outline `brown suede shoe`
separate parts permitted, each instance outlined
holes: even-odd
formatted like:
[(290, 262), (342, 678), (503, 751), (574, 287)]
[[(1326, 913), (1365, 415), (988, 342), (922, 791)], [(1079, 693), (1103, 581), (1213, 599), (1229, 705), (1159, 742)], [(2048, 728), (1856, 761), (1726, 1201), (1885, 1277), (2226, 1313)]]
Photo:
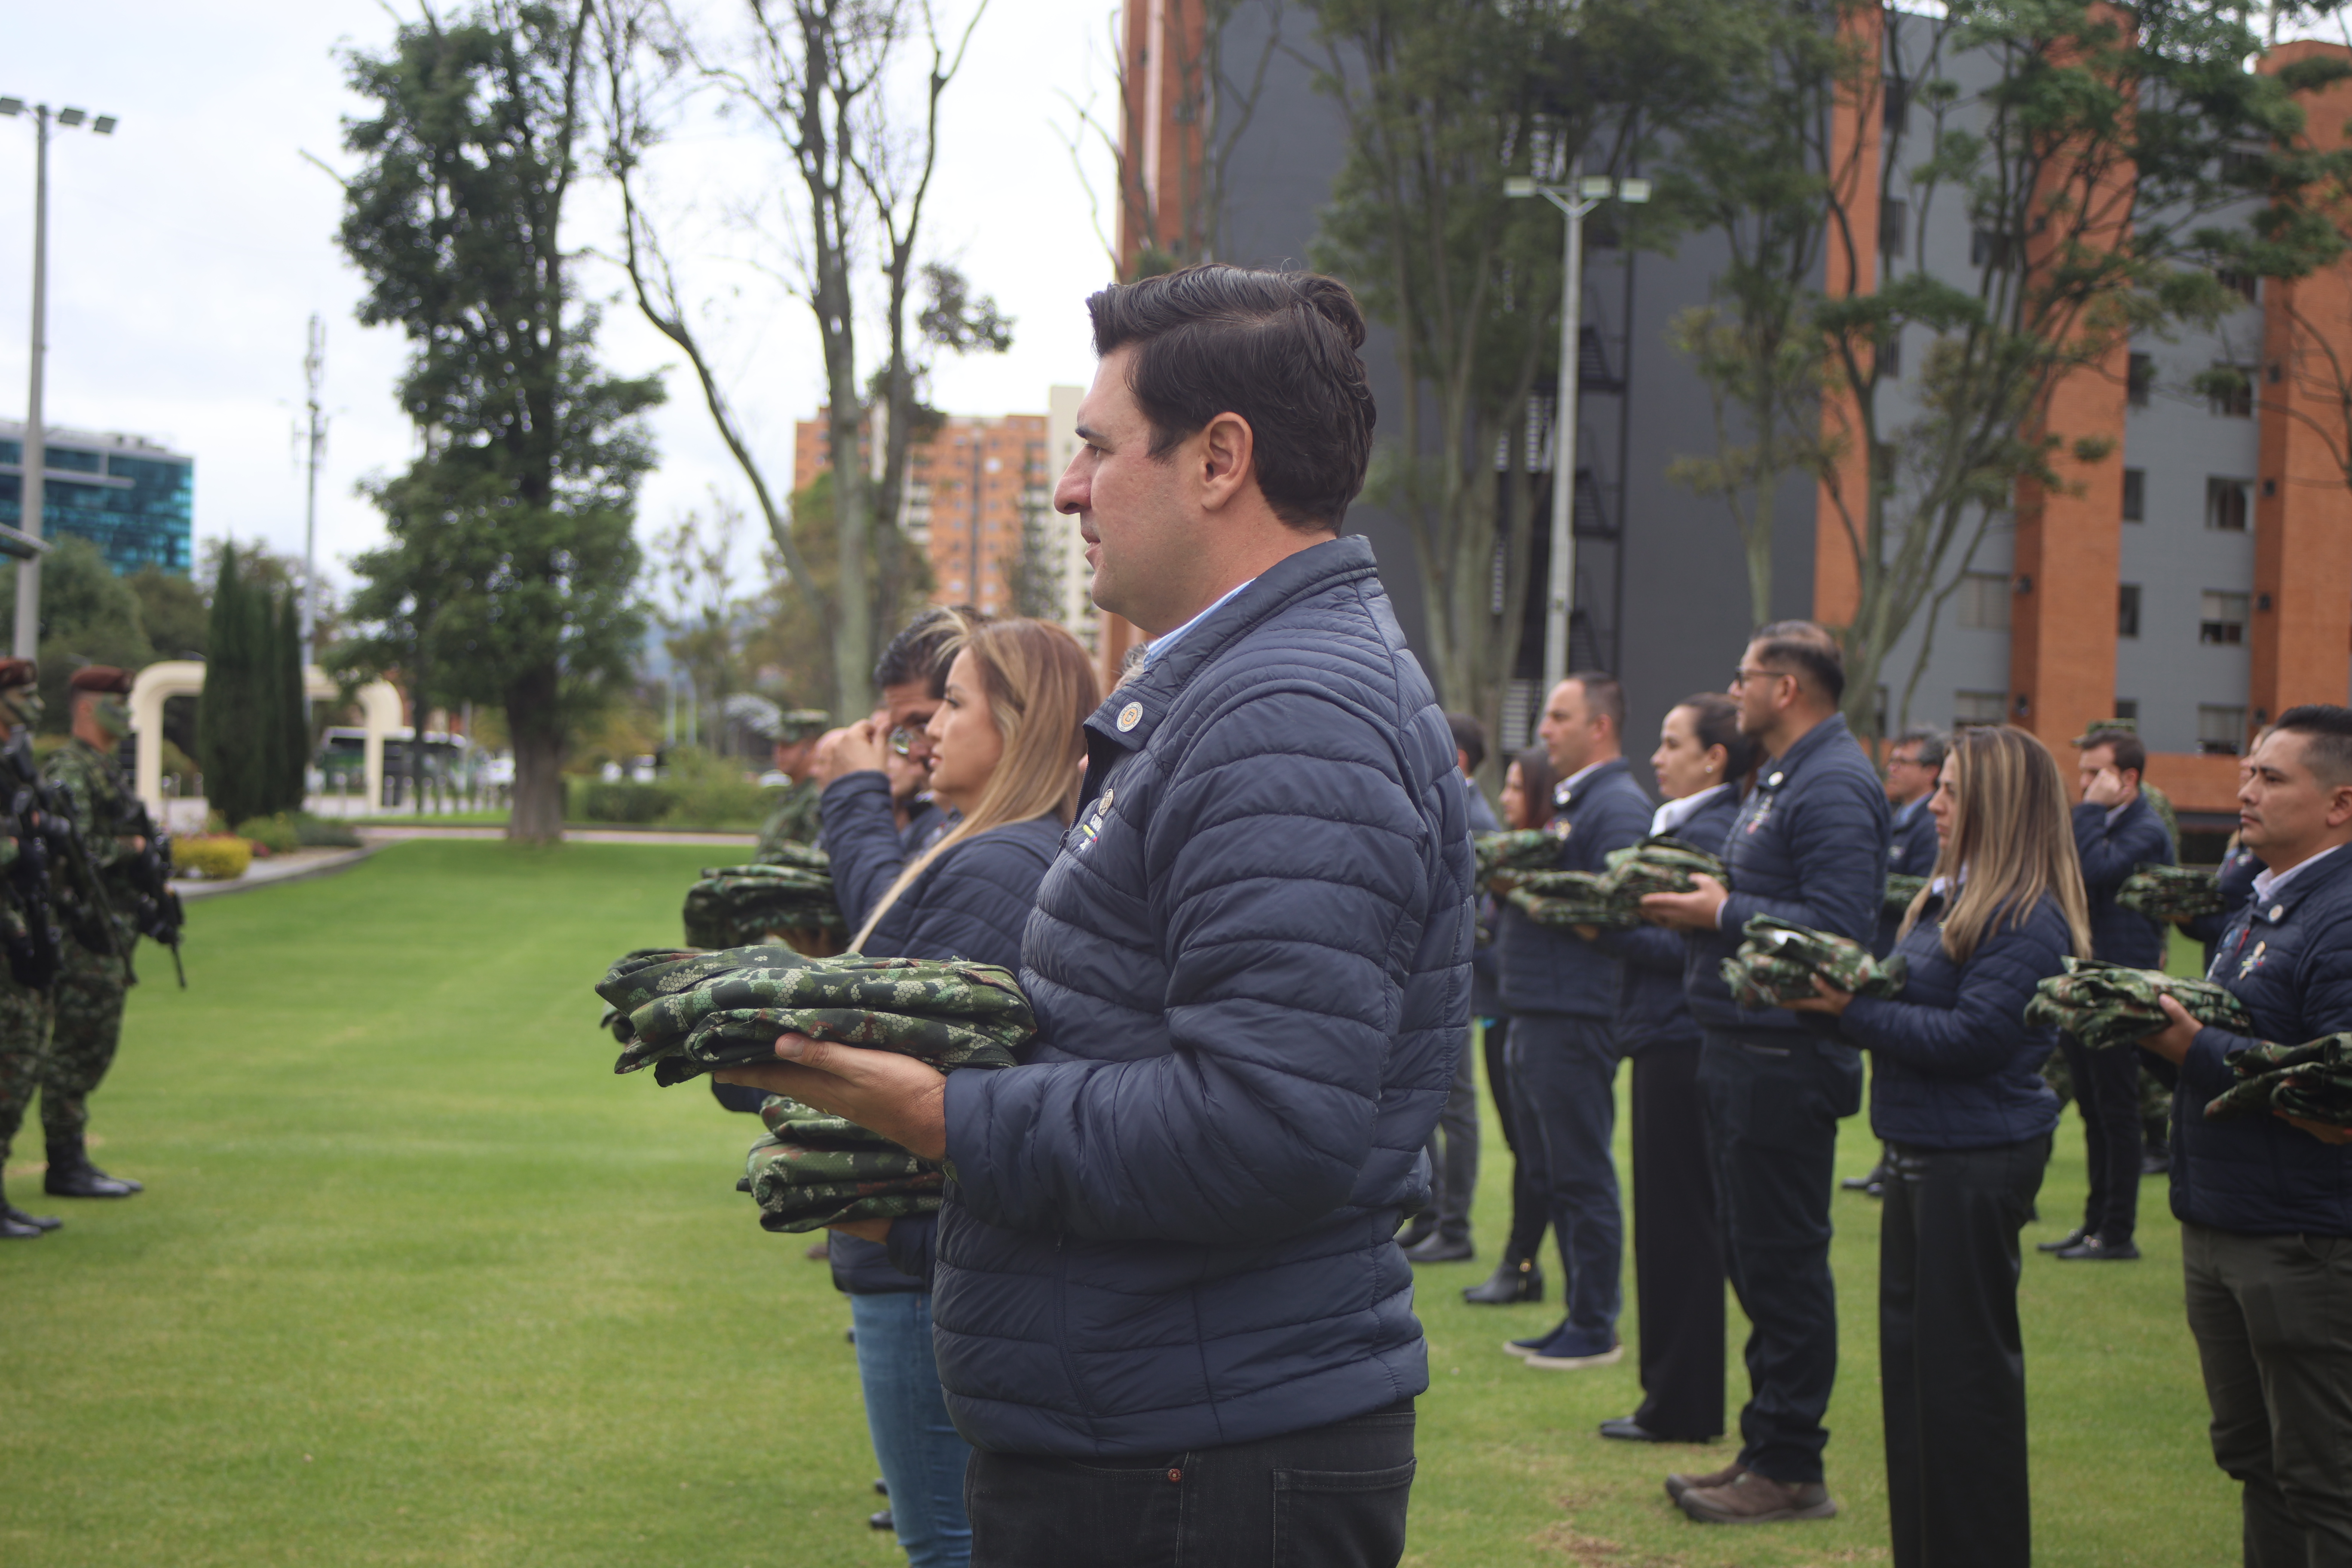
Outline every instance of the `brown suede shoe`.
[(1693, 1489), (1722, 1488), (1731, 1484), (1747, 1472), (1744, 1463), (1736, 1460), (1723, 1469), (1705, 1475), (1670, 1473), (1664, 1479), (1665, 1489), (1670, 1498), (1678, 1503), (1685, 1493)]
[(1744, 1524), (1832, 1518), (1838, 1511), (1822, 1483), (1781, 1484), (1751, 1470), (1725, 1486), (1687, 1489), (1677, 1500), (1685, 1514), (1700, 1523)]

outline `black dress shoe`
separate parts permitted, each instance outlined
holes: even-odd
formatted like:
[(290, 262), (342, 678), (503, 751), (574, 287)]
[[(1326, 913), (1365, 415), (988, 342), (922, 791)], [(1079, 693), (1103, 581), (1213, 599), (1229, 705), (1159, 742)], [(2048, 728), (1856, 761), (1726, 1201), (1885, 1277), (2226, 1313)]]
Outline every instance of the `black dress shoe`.
[(2094, 1236), (2084, 1237), (2075, 1245), (2058, 1252), (2055, 1256), (2062, 1260), (2079, 1261), (2124, 1261), (2139, 1259), (2141, 1255), (2135, 1244), (2127, 1239), (2116, 1242), (2109, 1242)]
[(43, 1233), (61, 1228), (63, 1222), (59, 1217), (32, 1215), (12, 1205), (0, 1205), (0, 1216), (19, 1225), (29, 1226)]
[(1876, 1197), (1883, 1184), (1884, 1167), (1883, 1163), (1873, 1167), (1871, 1171), (1862, 1177), (1843, 1179), (1840, 1184), (1843, 1190), (1866, 1192)]
[(1464, 1300), (1470, 1304), (1498, 1304), (1540, 1303), (1544, 1296), (1543, 1274), (1532, 1260), (1517, 1262), (1505, 1258), (1486, 1283), (1463, 1289)]
[(889, 1531), (895, 1529), (893, 1516), (890, 1510), (885, 1510), (870, 1514), (867, 1521), (871, 1529), (879, 1531)]
[(2077, 1227), (2060, 1238), (2036, 1244), (2037, 1250), (2045, 1253), (2063, 1253), (2080, 1245), (2086, 1237), (2088, 1233), (2083, 1228)]
[(1417, 1218), (1394, 1237), (1399, 1247), (1409, 1251), (1433, 1237), (1436, 1232), (1436, 1226), (1433, 1221), (1425, 1221)]
[(38, 1239), (46, 1234), (44, 1228), (16, 1219), (13, 1211), (0, 1213), (0, 1240)]
[(2139, 1171), (2143, 1176), (2158, 1175), (2168, 1173), (2171, 1164), (2168, 1151), (2148, 1149), (2144, 1152)]
[(1633, 1417), (1609, 1419), (1599, 1424), (1599, 1434), (1605, 1438), (1629, 1442), (1650, 1443), (1664, 1442), (1668, 1439), (1643, 1427)]
[(1418, 1244), (1405, 1249), (1404, 1255), (1410, 1262), (1416, 1264), (1434, 1264), (1472, 1259), (1475, 1256), (1475, 1247), (1468, 1239), (1450, 1240), (1440, 1235), (1433, 1234)]

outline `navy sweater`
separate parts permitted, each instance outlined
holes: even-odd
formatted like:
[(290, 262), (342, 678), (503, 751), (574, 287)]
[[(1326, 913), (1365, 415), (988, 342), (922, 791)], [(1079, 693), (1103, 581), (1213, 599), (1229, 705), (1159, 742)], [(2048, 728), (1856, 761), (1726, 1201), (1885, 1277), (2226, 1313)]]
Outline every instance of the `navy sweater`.
[(1871, 1104), (1872, 1128), (1883, 1141), (1929, 1149), (1974, 1149), (2012, 1144), (2051, 1132), (2060, 1118), (2061, 1105), (2039, 1070), (2057, 1043), (2053, 1028), (2026, 1026), (2022, 1016), (2040, 980), (2060, 973), (2074, 943), (2056, 897), (2045, 895), (2022, 921), (1997, 920), (1964, 964), (1947, 955), (1940, 937), (1944, 900), (1932, 894), (1912, 931), (1895, 947), (1910, 966), (1901, 995), (1889, 1000), (1857, 995), (1841, 1017), (1839, 1032), (1850, 1043), (1875, 1053)]

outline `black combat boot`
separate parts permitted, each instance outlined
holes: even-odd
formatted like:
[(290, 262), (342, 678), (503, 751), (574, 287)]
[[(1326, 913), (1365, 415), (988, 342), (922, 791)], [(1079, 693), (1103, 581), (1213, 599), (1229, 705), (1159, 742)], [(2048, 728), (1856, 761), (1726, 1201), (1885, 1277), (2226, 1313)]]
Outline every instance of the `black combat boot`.
[(143, 1191), (142, 1184), (132, 1180), (110, 1176), (89, 1161), (81, 1135), (74, 1134), (62, 1139), (53, 1138), (47, 1142), (47, 1165), (44, 1189), (49, 1195), (93, 1198), (120, 1198)]
[(4, 1192), (0, 1192), (0, 1239), (33, 1239), (61, 1226), (62, 1220), (50, 1216), (36, 1216), (16, 1208), (7, 1203)]
[(1543, 1274), (1533, 1258), (1517, 1259), (1506, 1257), (1487, 1281), (1481, 1285), (1464, 1289), (1462, 1295), (1470, 1304), (1498, 1304), (1539, 1303), (1544, 1298)]

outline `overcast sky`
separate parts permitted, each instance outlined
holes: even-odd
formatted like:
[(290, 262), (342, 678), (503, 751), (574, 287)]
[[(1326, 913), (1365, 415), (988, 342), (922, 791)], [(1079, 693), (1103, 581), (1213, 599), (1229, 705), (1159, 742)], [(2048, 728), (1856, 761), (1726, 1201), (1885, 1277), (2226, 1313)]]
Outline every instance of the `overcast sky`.
[[(334, 244), (341, 192), (303, 153), (346, 170), (341, 121), (361, 106), (343, 86), (342, 49), (382, 49), (415, 0), (221, 0), (198, 7), (152, 0), (0, 1), (0, 93), (121, 117), (111, 138), (60, 129), (52, 143), (47, 418), (53, 425), (136, 433), (194, 456), (197, 540), (230, 535), (299, 554), (304, 489), (292, 432), (301, 415), (306, 323), (315, 311), (328, 328), (324, 402), (333, 420), (320, 503), (318, 557), (346, 585), (343, 559), (381, 539), (380, 518), (353, 487), (407, 460), (412, 437), (392, 397), (405, 350), (396, 332), (356, 323), (360, 280)], [(1076, 112), (1063, 96), (1111, 104), (1110, 0), (993, 0), (944, 106), (944, 145), (930, 212), (928, 254), (957, 262), (1017, 321), (1012, 353), (941, 365), (933, 401), (955, 413), (1044, 412), (1050, 384), (1086, 382), (1092, 370), (1082, 299), (1108, 275), (1087, 188), (1066, 147)], [(770, 149), (747, 129), (700, 116), (662, 153), (658, 192), (692, 298), (708, 302), (735, 396), (782, 485), (790, 481), (792, 421), (813, 416), (823, 395), (823, 364), (807, 308), (748, 267), (759, 246), (730, 216), (779, 184)], [(641, 538), (719, 491), (749, 502), (679, 355), (618, 300), (606, 310), (605, 359), (624, 372), (670, 366), (671, 403), (655, 416), (662, 465), (643, 496)], [(34, 141), (29, 114), (0, 125), (0, 416), (23, 417), (29, 341)], [(610, 219), (600, 192), (574, 203), (572, 242), (610, 249)], [(586, 294), (616, 297), (619, 271), (591, 258), (577, 272)], [(732, 21), (739, 0), (707, 0), (694, 8), (714, 26)], [(1094, 188), (1108, 189), (1108, 155), (1087, 153)], [(943, 19), (961, 25), (971, 0), (942, 0)]]

